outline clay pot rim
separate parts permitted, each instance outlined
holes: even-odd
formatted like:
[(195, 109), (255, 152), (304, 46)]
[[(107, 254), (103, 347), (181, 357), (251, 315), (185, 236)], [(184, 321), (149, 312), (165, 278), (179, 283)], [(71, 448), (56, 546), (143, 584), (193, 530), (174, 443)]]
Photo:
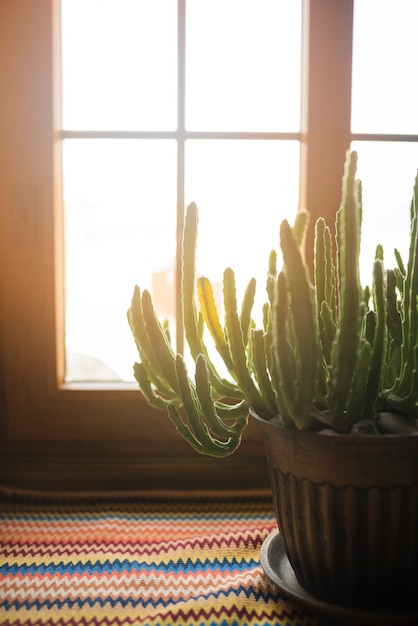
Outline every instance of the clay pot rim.
[(363, 445), (369, 445), (373, 443), (381, 442), (385, 445), (383, 442), (392, 443), (396, 440), (397, 445), (404, 440), (407, 441), (418, 437), (418, 431), (405, 433), (381, 433), (377, 434), (357, 433), (340, 433), (331, 429), (317, 430), (319, 431), (309, 430), (299, 430), (296, 428), (287, 428), (273, 419), (267, 420), (259, 415), (253, 406), (249, 406), (249, 415), (256, 421), (262, 422), (272, 427), (289, 433), (289, 437), (299, 437), (306, 439), (320, 436), (324, 438), (329, 438), (333, 441), (344, 441), (351, 440), (356, 441), (356, 444)]
[(249, 412), (253, 418), (260, 433), (270, 466), (279, 467), (282, 473), (320, 483), (331, 484), (335, 486), (351, 486), (355, 488), (396, 487), (409, 485), (418, 487), (418, 433), (384, 434), (373, 435), (363, 434), (325, 434), (318, 431), (301, 431), (284, 427), (278, 423), (261, 418), (252, 407)]

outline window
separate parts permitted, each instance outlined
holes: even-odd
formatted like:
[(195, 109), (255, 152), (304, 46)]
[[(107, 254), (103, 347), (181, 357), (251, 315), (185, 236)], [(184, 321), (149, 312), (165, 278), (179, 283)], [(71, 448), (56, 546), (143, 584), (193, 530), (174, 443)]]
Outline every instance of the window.
[(66, 249), (66, 382), (97, 380), (133, 380), (132, 364), (137, 356), (125, 315), (135, 282), (152, 291), (159, 314), (170, 317), (171, 331), (181, 310), (176, 301), (176, 257), (176, 240), (180, 240), (184, 206), (195, 200), (200, 208), (199, 270), (221, 283), (224, 267), (233, 266), (241, 283), (254, 273), (259, 280), (261, 297), (269, 249), (277, 247), (279, 222), (285, 217), (293, 220), (298, 200), (301, 54), (301, 2), (293, 0), (263, 0), (259, 2), (236, 0), (221, 1), (125, 0), (62, 0), (63, 155)]
[[(413, 34), (413, 25), (418, 18), (418, 4), (412, 0), (403, 0), (399, 2), (370, 0), (366, 2), (355, 1), (354, 14), (352, 137), (353, 147), (359, 151), (359, 175), (363, 182), (363, 221), (365, 233), (362, 244), (364, 268), (371, 270), (376, 243), (383, 244), (388, 266), (395, 263), (393, 250), (396, 246), (406, 260), (409, 235), (409, 205), (411, 200), (415, 174), (418, 166), (418, 141), (416, 119), (416, 112), (418, 104), (418, 88), (414, 79), (415, 67), (418, 51), (418, 43)], [(371, 281), (369, 276), (364, 269), (363, 282)], [(386, 218), (397, 215), (396, 220)], [(377, 28), (376, 15), (379, 16)]]
[[(211, 119), (202, 117), (202, 99), (230, 87), (228, 77), (240, 58), (222, 50), (229, 31), (217, 31), (207, 41), (207, 28), (196, 38), (201, 18), (206, 25), (211, 13), (233, 3), (190, 0), (165, 3), (171, 17), (164, 20), (165, 38), (177, 47), (177, 36), (194, 50), (200, 66), (207, 60), (206, 47), (216, 45), (228, 59), (211, 75), (201, 73), (188, 64), (180, 44), (174, 59), (186, 68), (185, 99), (182, 103), (182, 74), (173, 69), (173, 55), (156, 59), (165, 86), (164, 101), (167, 105), (176, 95), (176, 107), (155, 108), (150, 99), (143, 103), (135, 81), (129, 82), (122, 127), (119, 117), (98, 117), (89, 89), (103, 99), (110, 80), (92, 69), (77, 78), (86, 97), (60, 114), (60, 3), (56, 0), (0, 2), (0, 86), (1, 90), (0, 143), (0, 240), (2, 255), (0, 290), (0, 437), (2, 482), (17, 486), (56, 489), (236, 488), (269, 485), (260, 442), (251, 424), (239, 453), (221, 463), (195, 454), (178, 436), (165, 416), (148, 408), (133, 383), (72, 381), (65, 369), (65, 240), (68, 253), (67, 300), (89, 297), (85, 286), (74, 295), (72, 273), (74, 255), (87, 253), (98, 206), (103, 210), (101, 247), (107, 252), (120, 221), (128, 221), (133, 231), (145, 223), (129, 211), (128, 202), (119, 202), (117, 222), (110, 211), (124, 195), (137, 205), (145, 203), (131, 171), (132, 163), (144, 171), (144, 185), (152, 188), (156, 169), (164, 169), (165, 188), (157, 187), (150, 215), (164, 205), (165, 238), (160, 243), (168, 257), (157, 260), (157, 279), (167, 280), (164, 271), (176, 252), (172, 242), (186, 202), (192, 199), (201, 205), (202, 231), (206, 212), (218, 205), (224, 219), (225, 206), (235, 194), (240, 203), (241, 182), (251, 178), (255, 154), (258, 165), (265, 158), (279, 170), (285, 157), (294, 180), (299, 181), (299, 205), (309, 207), (313, 220), (323, 214), (331, 223), (339, 202), (345, 151), (353, 139), (361, 154), (362, 177), (369, 177), (369, 149), (378, 144), (381, 155), (388, 143), (417, 164), (417, 138), (408, 122), (404, 128), (372, 126), (376, 119), (358, 116), (370, 97), (360, 79), (361, 62), (373, 47), (361, 52), (362, 24), (367, 35), (372, 27), (359, 5), (370, 4), (381, 16), (395, 6), (399, 21), (410, 8), (406, 1), (355, 3), (351, 0), (305, 0), (301, 1), (302, 69), (300, 118), (286, 108), (272, 66), (271, 82), (254, 72), (251, 79), (258, 89), (267, 84), (265, 116), (260, 117), (253, 106), (240, 117), (232, 105), (235, 93), (243, 100), (248, 90), (244, 69), (237, 72), (226, 102), (211, 101)], [(74, 248), (72, 238), (80, 225), (78, 212), (68, 209), (82, 188), (89, 222)], [(257, 186), (264, 187), (260, 211), (273, 193), (281, 194), (267, 183), (274, 178), (264, 167), (249, 197), (254, 204), (259, 197)], [(207, 172), (222, 174), (229, 165), (231, 186), (220, 205)], [(128, 23), (126, 39), (117, 54), (131, 58), (131, 45), (140, 46), (134, 26)], [(100, 177), (107, 182), (98, 205), (91, 191), (92, 180)], [(259, 54), (280, 56), (277, 40), (267, 38)], [(353, 125), (351, 129), (351, 96), (353, 13), (354, 17), (353, 96)], [(94, 308), (85, 300), (85, 317), (100, 317), (100, 303)], [(237, 145), (248, 169), (233, 169)], [(113, 306), (106, 281), (99, 285), (100, 297)], [(411, 47), (402, 51), (396, 66), (417, 55)], [(139, 81), (143, 86), (154, 77), (145, 63)], [(126, 89), (121, 74), (114, 72), (114, 91)], [(103, 48), (111, 72), (115, 58), (110, 45)], [(277, 115), (282, 106), (290, 125), (286, 129)], [(113, 273), (111, 252), (105, 258), (107, 276)], [(100, 342), (111, 345), (112, 331), (108, 328)], [(89, 30), (80, 35), (80, 51), (90, 36)], [(280, 23), (268, 22), (269, 33), (280, 30)], [(144, 279), (139, 275), (128, 279), (129, 288)], [(232, 226), (226, 222), (219, 236), (226, 236)], [(237, 32), (244, 32), (248, 25), (242, 17)], [(89, 160), (89, 175), (83, 169), (81, 158)], [(289, 184), (289, 198), (295, 197), (294, 184)], [(380, 58), (372, 57), (374, 75)], [(62, 203), (63, 171), (66, 211)], [(155, 41), (154, 53), (164, 55)], [(99, 259), (89, 257), (89, 269)], [(148, 4), (162, 8), (162, 0)], [(259, 2), (242, 6), (268, 6)], [(284, 86), (294, 79), (283, 77)], [(102, 1), (102, 11), (111, 4)], [(91, 164), (102, 164), (95, 172)], [(144, 237), (156, 237), (150, 230)]]

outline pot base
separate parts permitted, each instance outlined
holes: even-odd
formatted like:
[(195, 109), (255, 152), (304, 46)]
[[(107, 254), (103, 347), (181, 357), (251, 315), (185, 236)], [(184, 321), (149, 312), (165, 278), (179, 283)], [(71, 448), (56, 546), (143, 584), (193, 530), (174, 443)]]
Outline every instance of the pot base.
[(395, 611), (391, 609), (367, 610), (335, 605), (316, 598), (304, 590), (297, 580), (295, 574), (286, 554), (283, 543), (278, 530), (273, 530), (263, 542), (260, 553), (261, 565), (266, 575), (276, 584), (283, 595), (308, 612), (340, 624), (362, 626), (415, 626), (418, 622), (418, 600), (414, 601), (415, 606), (406, 611), (402, 609)]

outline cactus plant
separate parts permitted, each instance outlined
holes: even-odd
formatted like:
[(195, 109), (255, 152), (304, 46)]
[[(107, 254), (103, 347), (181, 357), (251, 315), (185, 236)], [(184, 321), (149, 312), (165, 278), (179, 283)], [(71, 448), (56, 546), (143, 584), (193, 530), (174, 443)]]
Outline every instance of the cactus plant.
[[(207, 277), (196, 278), (195, 264), (198, 218), (197, 205), (189, 204), (186, 215), (183, 244), (182, 291), (184, 333), (196, 368), (190, 375), (184, 357), (173, 349), (165, 324), (158, 320), (149, 292), (135, 287), (128, 317), (140, 358), (134, 366), (134, 373), (142, 393), (151, 405), (166, 411), (180, 433), (198, 452), (220, 457), (230, 454), (239, 446), (250, 406), (265, 420), (278, 419), (285, 427), (303, 430), (333, 429), (346, 434), (366, 426), (376, 432), (376, 415), (383, 411), (394, 411), (418, 417), (418, 336), (417, 329), (418, 263), (417, 237), (418, 185), (416, 181), (411, 207), (411, 247), (406, 269), (398, 252), (398, 268), (384, 271), (382, 248), (378, 246), (374, 263), (372, 290), (361, 288), (359, 265), (362, 212), (362, 188), (356, 177), (357, 153), (348, 151), (342, 187), (342, 202), (336, 218), (335, 236), (322, 218), (316, 221), (313, 280), (302, 253), (309, 216), (304, 210), (299, 213), (292, 227), (285, 219), (280, 226), (280, 242), (284, 269), (277, 271), (277, 253), (272, 250), (268, 262), (266, 303), (263, 308), (263, 327), (258, 329), (252, 319), (256, 280), (250, 279), (240, 307), (238, 306), (234, 272), (228, 267), (223, 276), (225, 320), (221, 321), (215, 306), (212, 284)], [(210, 352), (214, 345), (229, 373), (228, 379), (219, 373)], [(204, 326), (209, 330), (213, 345), (209, 347), (204, 336)]]

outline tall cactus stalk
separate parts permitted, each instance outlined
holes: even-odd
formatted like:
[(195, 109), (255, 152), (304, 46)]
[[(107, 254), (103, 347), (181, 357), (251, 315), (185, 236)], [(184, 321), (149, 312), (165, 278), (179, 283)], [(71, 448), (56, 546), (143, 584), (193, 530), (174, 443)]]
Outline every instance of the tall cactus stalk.
[(394, 410), (411, 415), (418, 416), (418, 308), (418, 175), (417, 174), (415, 182), (410, 210), (411, 216), (410, 245), (408, 261), (406, 270), (398, 253), (399, 270), (398, 275), (402, 275), (402, 296), (399, 307), (399, 314), (397, 309), (393, 294), (389, 301), (391, 305), (391, 319), (390, 334), (393, 343), (396, 347), (396, 340), (401, 333), (401, 342), (400, 353), (398, 354), (399, 366), (398, 374), (392, 386), (388, 389), (384, 390), (383, 395), (388, 405)]
[[(276, 321), (273, 325), (273, 349), (275, 354), (277, 369), (282, 378), (286, 377), (293, 379), (282, 392), (288, 396), (287, 401), (292, 404), (292, 414), (288, 416), (298, 428), (306, 428), (310, 425), (311, 419), (312, 405), (315, 393), (318, 366), (319, 350), (317, 338), (318, 334), (317, 329), (313, 289), (295, 235), (285, 219), (280, 228), (280, 238), (283, 255), (285, 270), (279, 277), (275, 302), (273, 309), (273, 315)], [(288, 343), (292, 343), (292, 357), (288, 353)], [(292, 372), (289, 366), (289, 357), (293, 360)], [(282, 316), (288, 319), (284, 322), (279, 320)], [(289, 308), (293, 314), (290, 319), (288, 313)], [(292, 330), (293, 337), (289, 336)]]
[(352, 153), (346, 161), (345, 171), (343, 181), (342, 205), (337, 214), (336, 229), (338, 296), (338, 313), (335, 337), (331, 350), (331, 357), (330, 374), (327, 381), (328, 404), (332, 413), (336, 415), (342, 415), (345, 409), (350, 389), (350, 385), (356, 365), (363, 312), (360, 305), (361, 291), (359, 275), (359, 263), (361, 220), (361, 200), (358, 186), (355, 181), (356, 161), (356, 154)]
[[(277, 271), (277, 252), (273, 250), (268, 258), (267, 297), (263, 309), (263, 327), (256, 328), (252, 315), (256, 284), (251, 278), (240, 307), (237, 301), (234, 273), (230, 267), (225, 270), (223, 280), (225, 320), (217, 313), (211, 281), (206, 277), (196, 278), (195, 262), (199, 211), (194, 203), (188, 207), (183, 238), (182, 297), (184, 333), (196, 370), (191, 374), (182, 355), (175, 353), (164, 325), (157, 319), (150, 294), (135, 287), (128, 318), (136, 343), (140, 361), (134, 365), (135, 377), (147, 401), (156, 408), (165, 409), (180, 433), (197, 452), (219, 457), (231, 454), (239, 445), (246, 425), (249, 404), (266, 420), (277, 416), (285, 427), (301, 429), (329, 427), (341, 432), (349, 432), (359, 421), (372, 419), (380, 406), (418, 415), (418, 338), (417, 334), (418, 262), (418, 176), (411, 208), (411, 248), (406, 270), (397, 252), (399, 268), (385, 272), (383, 265), (383, 251), (378, 248), (374, 264), (372, 290), (362, 288), (359, 276), (359, 263), (362, 209), (361, 185), (356, 179), (357, 153), (348, 151), (343, 180), (341, 207), (337, 213), (335, 239), (322, 217), (315, 224), (314, 262), (313, 281), (304, 260), (303, 245), (309, 217), (307, 212), (300, 212), (292, 228), (285, 219), (280, 226), (280, 243), (283, 259), (283, 270)], [(221, 377), (210, 355), (210, 347), (215, 347), (229, 375)], [(205, 325), (214, 344), (208, 347), (204, 340)]]

